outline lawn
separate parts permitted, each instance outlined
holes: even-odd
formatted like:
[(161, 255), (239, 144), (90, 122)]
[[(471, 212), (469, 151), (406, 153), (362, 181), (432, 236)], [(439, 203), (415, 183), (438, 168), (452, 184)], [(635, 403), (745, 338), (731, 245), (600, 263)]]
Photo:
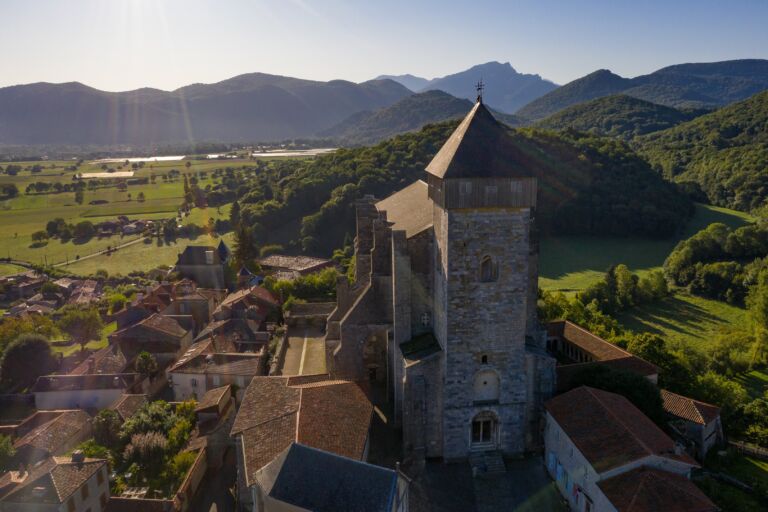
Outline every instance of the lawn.
[(768, 390), (768, 368), (763, 368), (761, 369), (755, 369), (745, 374), (733, 378), (746, 389), (752, 399), (762, 397)]
[(674, 295), (657, 302), (637, 307), (618, 315), (617, 318), (623, 326), (637, 332), (651, 332), (662, 336), (669, 341), (682, 343), (699, 348), (705, 347), (721, 328), (733, 325), (744, 325), (747, 320), (745, 310), (722, 302), (690, 295), (679, 291)]
[[(108, 336), (116, 330), (117, 326), (116, 322), (112, 322), (105, 325), (100, 339), (92, 341), (86, 344), (85, 349), (95, 351), (105, 348), (108, 344)], [(80, 350), (80, 345), (76, 343), (73, 343), (69, 345), (53, 345), (51, 350), (55, 353), (61, 353), (63, 357), (67, 357), (75, 353)]]
[(672, 239), (654, 240), (630, 237), (626, 238), (586, 236), (562, 236), (545, 238), (541, 241), (540, 252), (540, 286), (546, 290), (580, 291), (602, 277), (607, 268), (613, 265), (624, 263), (632, 270), (641, 275), (655, 269), (659, 269), (668, 255), (679, 241), (688, 237), (714, 222), (721, 222), (732, 227), (738, 227), (754, 220), (749, 215), (742, 212), (706, 205), (697, 204), (694, 217), (680, 236)]
[(17, 265), (6, 263), (0, 263), (0, 276), (4, 276), (12, 274), (23, 272), (26, 270), (25, 268)]

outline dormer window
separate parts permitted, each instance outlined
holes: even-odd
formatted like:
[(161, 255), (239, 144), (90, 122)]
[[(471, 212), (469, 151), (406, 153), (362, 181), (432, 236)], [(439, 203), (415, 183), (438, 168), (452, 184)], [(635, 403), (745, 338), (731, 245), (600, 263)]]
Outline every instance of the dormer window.
[(480, 266), (480, 282), (492, 282), (497, 280), (498, 276), (498, 266), (491, 257), (486, 255), (482, 258)]

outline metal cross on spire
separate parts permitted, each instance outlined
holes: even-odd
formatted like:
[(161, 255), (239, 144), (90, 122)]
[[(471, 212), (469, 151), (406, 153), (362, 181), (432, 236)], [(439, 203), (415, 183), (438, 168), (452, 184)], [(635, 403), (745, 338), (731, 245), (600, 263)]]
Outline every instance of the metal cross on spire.
[(483, 82), (482, 78), (477, 82), (476, 86), (477, 94), (477, 101), (481, 103), (482, 103), (482, 94), (485, 87), (485, 85)]

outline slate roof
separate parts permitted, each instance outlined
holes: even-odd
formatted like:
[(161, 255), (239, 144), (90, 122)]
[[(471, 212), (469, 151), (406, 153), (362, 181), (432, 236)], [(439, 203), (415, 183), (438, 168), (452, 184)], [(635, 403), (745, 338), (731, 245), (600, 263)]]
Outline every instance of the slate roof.
[(23, 436), (15, 441), (14, 448), (19, 451), (26, 447), (33, 447), (53, 455), (66, 448), (69, 441), (78, 436), (86, 429), (90, 428), (91, 418), (87, 413), (81, 410), (65, 410), (50, 420), (34, 428)]
[(183, 252), (178, 257), (176, 265), (209, 265), (206, 261), (206, 252), (211, 251), (213, 255), (213, 264), (216, 265), (221, 264), (221, 259), (218, 249), (211, 246), (187, 246)]
[(428, 185), (423, 181), (419, 180), (387, 197), (375, 204), (378, 211), (386, 211), (388, 221), (393, 223), (392, 229), (405, 231), (408, 239), (433, 226), (433, 202), (428, 196)]
[(131, 417), (148, 402), (148, 398), (146, 394), (122, 394), (109, 408), (116, 411), (123, 421), (127, 420)]
[(685, 477), (651, 468), (638, 468), (598, 482), (599, 487), (618, 512), (714, 512), (719, 510), (699, 488)]
[(355, 459), (362, 458), (368, 437), (373, 407), (365, 394), (358, 384), (346, 381), (294, 381), (294, 386), (286, 377), (255, 377), (247, 389), (232, 428), (232, 436), (242, 435), (245, 455), (246, 478), (251, 486), (255, 473), (273, 459), (291, 443), (296, 442)]
[(716, 406), (661, 389), (661, 395), (663, 402), (663, 408), (667, 413), (679, 418), (702, 425), (706, 425), (718, 418), (720, 414), (720, 408)]
[(333, 454), (297, 443), (292, 443), (271, 462), (257, 473), (256, 478), (264, 493), (276, 500), (313, 512), (388, 512), (392, 509), (397, 491), (397, 475), (395, 471)]
[(477, 102), (444, 144), (426, 168), (427, 172), (439, 178), (517, 178), (534, 176), (524, 162), (524, 157), (509, 134), (508, 129), (498, 122), (481, 102)]
[[(7, 503), (25, 503), (60, 504), (64, 502), (98, 471), (106, 465), (106, 461), (101, 459), (86, 459), (82, 462), (74, 462), (68, 457), (54, 457), (48, 459), (41, 464), (32, 468), (26, 478), (7, 492), (0, 500)], [(11, 471), (0, 480), (0, 487), (7, 487), (11, 476)]]
[(698, 466), (695, 461), (685, 454), (676, 454), (674, 441), (623, 396), (594, 388), (582, 386), (549, 400), (545, 405), (546, 409), (596, 471), (600, 473), (652, 455), (678, 460), (694, 466)]
[(265, 359), (265, 355), (261, 353), (257, 354), (235, 353), (208, 353), (202, 352), (190, 358), (183, 357), (169, 370), (169, 373), (185, 373), (254, 376), (262, 374)]
[(136, 338), (139, 342), (170, 341), (176, 342), (185, 336), (188, 331), (180, 325), (178, 321), (171, 317), (156, 313), (154, 313), (150, 316), (143, 319), (137, 323), (115, 332), (110, 335), (110, 339)]
[(331, 260), (307, 256), (296, 256), (273, 254), (259, 260), (259, 265), (263, 267), (289, 270), (301, 272), (307, 272), (316, 268), (333, 265)]

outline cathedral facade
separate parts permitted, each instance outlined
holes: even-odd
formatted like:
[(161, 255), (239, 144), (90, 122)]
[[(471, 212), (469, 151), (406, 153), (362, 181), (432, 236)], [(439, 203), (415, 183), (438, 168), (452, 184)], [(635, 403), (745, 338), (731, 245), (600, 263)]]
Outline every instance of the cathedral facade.
[(332, 374), (340, 378), (369, 379), (385, 390), (394, 408), (393, 421), (402, 428), (405, 454), (456, 460), (480, 451), (497, 451), (510, 456), (539, 447), (542, 403), (551, 396), (554, 386), (554, 361), (546, 352), (546, 334), (537, 321), (536, 306), (538, 272), (535, 227), (536, 179), (526, 171), (524, 160), (506, 131), (479, 100), (426, 168), (427, 177), (379, 202), (369, 197), (357, 204), (357, 228), (355, 246), (355, 283), (339, 285), (337, 307), (328, 320), (326, 342)]

